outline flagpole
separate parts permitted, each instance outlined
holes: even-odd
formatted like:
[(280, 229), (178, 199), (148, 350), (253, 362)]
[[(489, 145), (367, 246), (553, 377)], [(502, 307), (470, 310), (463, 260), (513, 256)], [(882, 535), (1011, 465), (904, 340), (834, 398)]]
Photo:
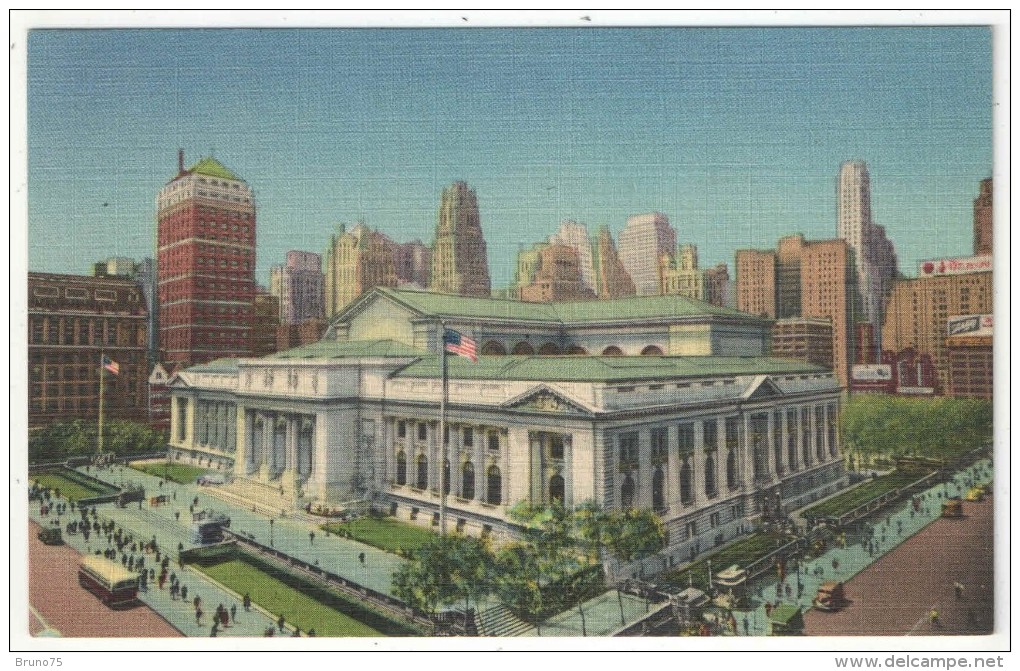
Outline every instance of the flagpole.
[(445, 324), (440, 320), (439, 325), (440, 337), (441, 379), (442, 390), (440, 404), (440, 416), (439, 439), (441, 445), (439, 470), (440, 474), (440, 536), (446, 536), (446, 463), (447, 459), (446, 430), (446, 410), (448, 391), (448, 378), (445, 333)]
[(104, 392), (105, 368), (105, 350), (101, 350), (100, 373), (99, 400), (98, 431), (98, 452), (100, 456), (103, 452), (103, 438), (104, 416)]

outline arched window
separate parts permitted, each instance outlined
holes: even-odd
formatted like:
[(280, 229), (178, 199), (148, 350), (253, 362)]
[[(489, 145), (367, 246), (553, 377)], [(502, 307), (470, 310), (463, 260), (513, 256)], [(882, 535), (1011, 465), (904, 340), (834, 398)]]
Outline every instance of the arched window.
[(451, 485), (450, 478), (451, 475), (450, 470), (450, 462), (447, 458), (445, 461), (444, 459), (443, 489), (445, 494), (449, 494), (451, 489)]
[(662, 356), (663, 352), (661, 348), (655, 345), (649, 345), (642, 349), (641, 355), (646, 356)]
[(497, 341), (488, 341), (481, 350), (481, 355), (506, 355), (506, 349), (502, 344)]
[(655, 469), (652, 481), (652, 506), (654, 511), (661, 511), (666, 509), (665, 500), (664, 475), (661, 466)]
[(576, 345), (573, 345), (565, 352), (569, 355), (587, 355), (588, 351), (584, 348)]
[(417, 470), (416, 487), (419, 489), (426, 489), (428, 486), (428, 458), (422, 453), (417, 460)]
[(727, 455), (727, 484), (728, 488), (733, 489), (737, 487), (737, 472), (736, 455), (735, 451), (730, 450)]
[(602, 352), (602, 356), (622, 356), (623, 354), (622, 350), (616, 346), (610, 346), (605, 348)]
[(706, 455), (704, 468), (705, 470), (704, 476), (705, 488), (705, 493), (707, 497), (713, 497), (717, 494), (716, 479), (716, 468), (712, 454)]
[(632, 476), (628, 473), (625, 477), (621, 486), (621, 507), (625, 509), (633, 508), (635, 489), (635, 484)]
[(405, 485), (407, 481), (407, 462), (405, 453), (401, 451), (397, 453), (396, 464), (396, 481), (398, 485)]
[(475, 474), (473, 464), (469, 461), (464, 464), (462, 471), (462, 483), (461, 494), (462, 498), (470, 500), (475, 498)]
[(683, 505), (689, 505), (693, 503), (694, 497), (692, 479), (692, 470), (689, 459), (685, 459), (679, 473), (680, 500)]
[(544, 343), (540, 348), (538, 353), (541, 355), (556, 355), (560, 354), (559, 348), (556, 344), (552, 343)]
[(533, 355), (534, 351), (533, 347), (527, 342), (523, 341), (519, 342), (513, 347), (512, 354), (517, 355)]
[(486, 502), (490, 504), (500, 504), (502, 499), (502, 482), (500, 469), (494, 465), (489, 467), (487, 474), (487, 497)]
[(552, 476), (549, 481), (549, 501), (552, 502), (558, 501), (559, 503), (563, 504), (565, 500), (565, 482), (563, 477), (557, 474)]

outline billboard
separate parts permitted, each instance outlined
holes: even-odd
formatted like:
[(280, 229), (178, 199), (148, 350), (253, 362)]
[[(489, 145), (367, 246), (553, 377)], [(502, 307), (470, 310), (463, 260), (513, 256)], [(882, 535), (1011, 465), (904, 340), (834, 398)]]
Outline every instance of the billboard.
[(892, 378), (891, 369), (891, 365), (885, 364), (853, 364), (851, 375), (853, 380), (865, 382), (889, 382)]
[(980, 272), (992, 272), (992, 255), (982, 256), (964, 257), (937, 259), (921, 261), (918, 266), (918, 277), (928, 277), (952, 275)]
[(991, 337), (993, 329), (993, 315), (961, 315), (947, 318), (947, 336), (963, 335), (974, 336), (986, 336)]

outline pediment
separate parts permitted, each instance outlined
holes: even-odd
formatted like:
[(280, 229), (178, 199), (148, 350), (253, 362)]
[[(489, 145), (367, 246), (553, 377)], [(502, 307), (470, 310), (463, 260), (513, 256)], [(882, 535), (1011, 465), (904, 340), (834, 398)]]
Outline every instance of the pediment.
[(501, 407), (510, 409), (545, 412), (553, 414), (579, 414), (590, 415), (592, 411), (579, 402), (546, 385), (541, 385), (503, 403)]
[(782, 391), (774, 381), (768, 375), (762, 375), (756, 377), (742, 397), (746, 400), (752, 401), (767, 400), (773, 398), (780, 397), (784, 395)]

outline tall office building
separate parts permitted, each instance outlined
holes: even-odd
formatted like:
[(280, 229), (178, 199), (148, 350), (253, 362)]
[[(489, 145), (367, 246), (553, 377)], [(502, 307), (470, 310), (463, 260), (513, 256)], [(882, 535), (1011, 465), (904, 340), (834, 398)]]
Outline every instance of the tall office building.
[(107, 419), (147, 421), (147, 311), (140, 287), (131, 278), (120, 276), (82, 276), (29, 272), (28, 277), (28, 377), (29, 429), (79, 419), (94, 422), (98, 417), (100, 388), (101, 360), (104, 355), (119, 366), (118, 374), (103, 373), (104, 414)]
[[(850, 358), (853, 344), (853, 317), (856, 300), (855, 275), (852, 264), (852, 253), (844, 240), (805, 241), (801, 234), (780, 239), (775, 250), (740, 250), (736, 253), (738, 310), (772, 318), (817, 318), (830, 320), (832, 333), (831, 347), (824, 347), (825, 352), (807, 353), (814, 361), (828, 356), (826, 352), (831, 351), (832, 365), (844, 386), (848, 382)], [(812, 337), (804, 342), (817, 342), (817, 337)]]
[(320, 319), (324, 314), (324, 300), (323, 295), (324, 279), (321, 256), (315, 253), (291, 250), (287, 252), (285, 264), (272, 266), (270, 273), (270, 293), (280, 299), (280, 324), (297, 324), (310, 319)]
[(981, 181), (979, 195), (974, 201), (973, 208), (974, 250), (974, 255), (992, 255), (993, 251), (993, 182), (992, 177)]
[(400, 244), (394, 242), (394, 255), (395, 271), (399, 285), (423, 290), (428, 287), (431, 272), (432, 250), (418, 239), (411, 242)]
[(608, 227), (603, 226), (598, 229), (596, 242), (593, 246), (593, 272), (597, 295), (599, 299), (621, 298), (635, 295), (635, 285), (620, 259)]
[(577, 255), (580, 271), (581, 282), (592, 292), (596, 292), (592, 247), (592, 243), (585, 225), (570, 219), (562, 220), (559, 230), (549, 238), (549, 244), (558, 244), (572, 247)]
[(185, 169), (183, 151), (178, 154), (178, 174), (160, 190), (157, 200), (157, 269), (161, 360), (169, 369), (201, 363), (223, 357), (246, 357), (252, 354), (252, 327), (255, 278), (256, 209), (252, 190), (244, 181), (214, 158), (205, 157), (189, 169)]
[(704, 271), (698, 269), (697, 247), (692, 244), (684, 244), (677, 250), (675, 256), (671, 253), (662, 254), (659, 258), (659, 274), (660, 286), (659, 295), (680, 295), (699, 300), (705, 300), (705, 282)]
[(349, 231), (342, 225), (338, 235), (331, 236), (330, 245), (326, 257), (326, 318), (332, 318), (364, 292), (376, 286), (396, 287), (399, 283), (395, 264), (393, 241), (383, 234), (359, 223)]
[(730, 277), (727, 264), (722, 262), (711, 268), (704, 269), (704, 283), (705, 301), (721, 307), (731, 307), (731, 292)]
[(854, 264), (864, 320), (877, 325), (882, 323), (884, 303), (897, 272), (897, 258), (893, 244), (886, 236), (884, 228), (873, 224), (870, 195), (870, 178), (866, 163), (862, 161), (847, 161), (842, 164), (837, 179), (837, 205), (838, 237), (846, 241), (854, 253)]
[(485, 242), (480, 223), (480, 217), (476, 194), (464, 181), (458, 181), (445, 188), (442, 193), (432, 257), (432, 268), (429, 289), (436, 292), (488, 298), (492, 295)]
[(561, 244), (543, 244), (535, 250), (536, 260), (533, 273), (527, 278), (528, 282), (521, 282), (525, 278), (519, 275), (516, 289), (521, 300), (531, 302), (553, 302), (591, 300), (595, 299), (595, 293), (583, 283), (580, 264), (576, 250), (572, 246)]
[(660, 291), (659, 260), (663, 254), (672, 254), (676, 248), (676, 234), (666, 215), (660, 212), (629, 216), (625, 227), (619, 234), (619, 255), (624, 267), (634, 283), (637, 295), (658, 295)]
[(889, 298), (883, 330), (883, 349), (898, 352), (911, 347), (921, 354), (930, 356), (936, 369), (940, 388), (945, 391), (951, 388), (950, 358), (947, 352), (948, 324), (953, 317), (972, 315), (992, 315), (993, 309), (992, 259), (986, 256), (957, 259), (941, 259), (921, 262), (917, 278), (895, 281)]

